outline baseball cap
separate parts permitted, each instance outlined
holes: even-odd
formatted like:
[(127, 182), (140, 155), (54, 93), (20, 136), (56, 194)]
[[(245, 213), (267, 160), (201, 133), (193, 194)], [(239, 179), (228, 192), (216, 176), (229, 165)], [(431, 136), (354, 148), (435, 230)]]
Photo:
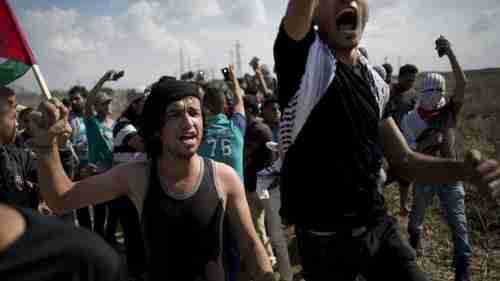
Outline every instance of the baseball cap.
[(419, 103), (419, 107), (425, 110), (437, 110), (441, 108), (446, 104), (445, 93), (446, 87), (446, 83), (445, 78), (441, 75), (437, 73), (426, 73), (421, 82), (420, 90)]
[(102, 104), (109, 101), (112, 101), (113, 99), (110, 95), (105, 92), (101, 91), (97, 93), (95, 97), (95, 102), (99, 104)]

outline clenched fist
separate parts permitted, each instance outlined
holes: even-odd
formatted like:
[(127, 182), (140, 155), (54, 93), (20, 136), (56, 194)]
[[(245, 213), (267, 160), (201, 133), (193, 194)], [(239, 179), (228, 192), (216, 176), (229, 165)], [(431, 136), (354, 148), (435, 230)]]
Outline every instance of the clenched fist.
[(492, 160), (483, 160), (480, 153), (476, 150), (471, 150), (466, 156), (466, 161), (468, 169), (469, 177), (470, 182), (475, 185), (481, 194), (483, 198), (487, 199), (489, 203), (496, 204), (495, 208), (499, 206), (500, 194), (500, 165), (498, 161)]
[(37, 111), (32, 112), (29, 117), (33, 130), (35, 146), (51, 146), (56, 140), (60, 145), (64, 144), (71, 135), (72, 130), (68, 122), (68, 110), (58, 99), (54, 98), (47, 101), (43, 101), (39, 106)]

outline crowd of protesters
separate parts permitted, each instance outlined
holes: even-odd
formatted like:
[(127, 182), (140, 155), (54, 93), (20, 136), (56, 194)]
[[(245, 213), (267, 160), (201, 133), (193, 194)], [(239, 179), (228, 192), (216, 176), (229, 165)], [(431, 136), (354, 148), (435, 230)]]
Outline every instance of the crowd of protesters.
[[(416, 257), (425, 255), (423, 228), (425, 210), (437, 194), (451, 230), (454, 248), (453, 263), (456, 281), (471, 281), (472, 248), (468, 235), (463, 180), (473, 183), (492, 206), (499, 195), (500, 167), (497, 161), (482, 159), (477, 152), (470, 152), (464, 161), (457, 158), (455, 129), (462, 108), (467, 81), (450, 42), (444, 36), (429, 44), (430, 56), (448, 57), (455, 80), (454, 88), (450, 90), (443, 75), (435, 73), (420, 73), (416, 65), (403, 65), (395, 79), (391, 64), (374, 65), (370, 62), (368, 48), (357, 48), (369, 19), (367, 1), (338, 1), (290, 0), (274, 45), (275, 66), (273, 71), (256, 57), (249, 62), (253, 72), (238, 78), (232, 65), (221, 69), (225, 79), (206, 81), (203, 72), (190, 72), (179, 77), (163, 76), (146, 88), (130, 89), (124, 98), (109, 88), (110, 84), (127, 77), (123, 71), (108, 70), (90, 91), (79, 84), (68, 90), (64, 104), (57, 100), (45, 101), (37, 108), (24, 108), (16, 114), (16, 94), (7, 87), (0, 88), (0, 240), (0, 278), (7, 280), (232, 280), (294, 280), (285, 228), (294, 225), (304, 280), (429, 280), (416, 263)], [(384, 187), (395, 181), (400, 191), (400, 216), (409, 216), (408, 230), (409, 242), (402, 238), (398, 224), (385, 208)], [(120, 113), (112, 111), (115, 99), (127, 99), (126, 108)]]

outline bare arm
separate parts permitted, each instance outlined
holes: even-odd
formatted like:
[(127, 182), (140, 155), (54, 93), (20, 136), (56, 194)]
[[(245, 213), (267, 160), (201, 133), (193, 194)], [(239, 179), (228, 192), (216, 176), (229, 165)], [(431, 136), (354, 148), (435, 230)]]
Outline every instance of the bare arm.
[(75, 182), (71, 181), (64, 171), (59, 156), (56, 143), (50, 147), (37, 148), (38, 164), (38, 177), (40, 190), (49, 207), (56, 213), (64, 213), (68, 210), (76, 209), (90, 205), (104, 202), (124, 195), (128, 195), (128, 182), (127, 178), (130, 173), (125, 166), (118, 167), (106, 173), (97, 176), (91, 177), (79, 182)]
[(220, 180), (222, 188), (226, 194), (227, 202), (226, 207), (231, 229), (235, 233), (238, 240), (243, 258), (251, 273), (254, 280), (258, 281), (263, 280), (272, 280), (273, 276), (270, 261), (260, 240), (257, 235), (251, 216), (244, 189), (239, 177), (233, 169), (226, 165), (217, 163), (217, 175)]
[(104, 84), (108, 81), (115, 81), (119, 79), (123, 76), (123, 72), (117, 73), (117, 72), (113, 70), (109, 70), (103, 75), (89, 93), (87, 99), (86, 98), (85, 111), (85, 115), (88, 117), (93, 115), (93, 108), (95, 95), (101, 90)]
[(444, 37), (442, 36), (436, 40), (437, 47), (436, 45), (437, 50), (443, 52), (443, 56), (444, 55), (448, 56), (453, 72), (455, 80), (455, 87), (452, 99), (456, 104), (456, 105), (461, 107), (464, 101), (464, 97), (467, 80), (466, 76), (462, 68), (457, 59), (449, 41)]
[(261, 67), (260, 65), (256, 65), (258, 66), (254, 69), (258, 83), (259, 89), (263, 92), (264, 96), (268, 96), (270, 91), (267, 86), (267, 84), (262, 73)]
[(245, 112), (243, 100), (243, 95), (242, 90), (240, 86), (234, 69), (234, 65), (229, 65), (229, 77), (232, 83), (231, 84), (232, 89), (231, 89), (234, 94), (235, 102), (234, 107), (234, 111), (239, 113), (245, 116)]
[(453, 182), (470, 179), (470, 174), (464, 162), (448, 159), (439, 158), (426, 155), (412, 151), (401, 132), (392, 118), (385, 119), (380, 128), (380, 133), (385, 154), (391, 166), (398, 175), (412, 182), (427, 183), (436, 183)]
[(313, 17), (315, 10), (317, 6), (318, 0), (290, 0), (287, 9), (286, 14), (283, 21), (285, 31), (286, 31), (289, 37), (297, 41), (304, 39), (311, 27)]
[(405, 139), (392, 118), (388, 118), (381, 123), (380, 133), (385, 154), (396, 174), (412, 182), (425, 183), (451, 183), (459, 181), (467, 181), (475, 185), (483, 197), (490, 203), (500, 204), (493, 199), (495, 198), (500, 199), (500, 166), (498, 162), (494, 160), (482, 160), (479, 151), (471, 151), (468, 153), (465, 161), (460, 161), (449, 159), (433, 157), (411, 151)]
[(107, 72), (104, 76), (100, 78), (100, 79), (88, 94), (85, 105), (85, 116), (88, 117), (94, 115), (94, 111), (93, 107), (94, 103), (94, 99), (97, 92), (101, 89), (108, 78), (106, 78), (109, 72)]
[(27, 226), (25, 221), (23, 217), (19, 212), (12, 208), (6, 205), (0, 204), (0, 221), (2, 222), (2, 226), (0, 226), (0, 253), (6, 249), (14, 243), (25, 231)]

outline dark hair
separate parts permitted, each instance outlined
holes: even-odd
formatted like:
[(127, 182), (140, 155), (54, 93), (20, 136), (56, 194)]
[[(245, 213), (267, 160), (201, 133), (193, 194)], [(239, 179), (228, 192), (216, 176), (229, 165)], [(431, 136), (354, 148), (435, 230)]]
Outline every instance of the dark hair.
[(214, 114), (224, 113), (228, 92), (230, 91), (228, 87), (225, 82), (219, 81), (213, 81), (209, 83), (204, 87), (205, 94), (203, 98), (203, 105)]
[(82, 97), (87, 98), (88, 94), (88, 90), (83, 86), (77, 85), (75, 86), (73, 86), (68, 92), (68, 97), (70, 97), (70, 98), (75, 95), (80, 94)]
[(144, 140), (147, 154), (149, 158), (157, 157), (162, 154), (162, 146), (160, 138), (160, 132), (165, 123), (164, 118), (165, 112), (168, 106), (172, 103), (188, 97), (194, 97), (200, 99), (199, 92), (199, 86), (190, 82), (179, 80), (163, 79), (152, 86), (151, 92), (146, 101), (144, 107), (140, 120), (142, 125), (139, 129), (139, 134)]
[(141, 115), (138, 115), (135, 110), (134, 111), (133, 105), (138, 103), (141, 99), (137, 99), (130, 104), (122, 114), (119, 119), (124, 118), (128, 119), (135, 127), (140, 127), (141, 117)]
[(385, 70), (387, 74), (391, 73), (391, 74), (393, 73), (393, 69), (392, 65), (388, 63), (385, 63), (381, 66), (384, 67)]
[(62, 101), (63, 105), (67, 107), (68, 108), (72, 107), (71, 106), (71, 101), (67, 98), (63, 98)]
[(406, 74), (416, 74), (418, 73), (418, 69), (415, 65), (411, 64), (405, 64), (407, 65), (403, 65), (399, 70), (399, 76)]

